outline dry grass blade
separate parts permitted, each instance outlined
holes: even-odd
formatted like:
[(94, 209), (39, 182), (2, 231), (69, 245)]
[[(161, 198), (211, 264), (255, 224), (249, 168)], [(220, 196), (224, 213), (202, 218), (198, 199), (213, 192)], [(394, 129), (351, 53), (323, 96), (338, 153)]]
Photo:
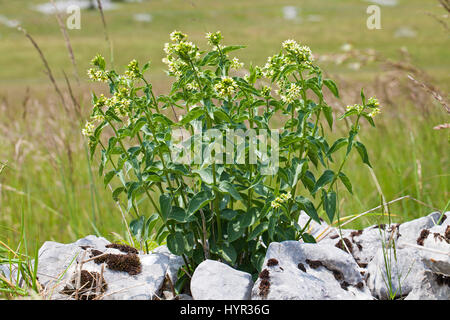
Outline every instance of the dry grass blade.
[(104, 27), (105, 39), (108, 43), (109, 41), (109, 36), (108, 36), (106, 20), (104, 14), (102, 5), (101, 0), (97, 0), (98, 7), (101, 15), (102, 21)]
[(77, 116), (81, 123), (81, 121), (82, 115), (81, 106), (74, 96), (72, 88), (70, 84), (70, 82), (65, 72), (63, 70), (63, 73), (68, 89), (71, 99), (76, 111)]
[(421, 87), (433, 96), (434, 99), (436, 100), (443, 106), (447, 113), (450, 113), (450, 108), (445, 100), (442, 96), (437, 90), (436, 88), (432, 88), (432, 87), (422, 82), (420, 82), (412, 77), (411, 75), (408, 75), (408, 78), (412, 81), (417, 85)]
[(439, 0), (440, 3), (446, 11), (450, 13), (450, 0)]
[(55, 9), (55, 15), (62, 33), (65, 40), (66, 46), (69, 53), (69, 57), (72, 63), (74, 70), (74, 75), (76, 79), (78, 84), (80, 84), (79, 75), (78, 77), (77, 67), (73, 51), (67, 31), (67, 30), (62, 20), (58, 10), (55, 3), (54, 4), (54, 0), (50, 0), (53, 5)]
[(448, 129), (450, 128), (450, 123), (446, 123), (438, 125), (432, 128), (435, 130)]
[(53, 85), (55, 90), (60, 98), (64, 108), (67, 113), (69, 112), (63, 95), (56, 83), (55, 79), (47, 61), (43, 53), (38, 45), (28, 32), (24, 29), (18, 26), (18, 30), (24, 33), (25, 36), (27, 37), (38, 52), (45, 67), (48, 75)]
[(399, 245), (399, 248), (406, 246), (412, 247), (414, 248), (423, 250), (431, 252), (445, 255), (450, 256), (450, 253), (438, 250), (431, 248), (429, 248), (421, 246), (415, 244), (407, 243), (401, 243), (403, 244)]

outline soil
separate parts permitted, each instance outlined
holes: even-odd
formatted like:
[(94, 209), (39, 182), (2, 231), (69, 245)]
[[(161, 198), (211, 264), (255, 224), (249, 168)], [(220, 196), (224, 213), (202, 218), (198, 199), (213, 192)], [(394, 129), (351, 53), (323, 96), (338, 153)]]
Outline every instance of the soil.
[(105, 246), (107, 248), (112, 248), (120, 250), (121, 252), (128, 253), (132, 253), (137, 254), (139, 253), (138, 250), (130, 246), (124, 244), (112, 243)]
[(275, 266), (279, 264), (278, 260), (273, 258), (269, 259), (267, 262), (267, 266)]
[(139, 257), (135, 254), (130, 253), (125, 255), (119, 255), (109, 254), (107, 257), (107, 267), (112, 270), (128, 272), (129, 275), (136, 275), (142, 272), (142, 268)]
[(318, 260), (312, 260), (306, 259), (305, 261), (312, 269), (316, 269), (320, 267), (321, 266), (323, 266), (322, 262)]
[(359, 230), (351, 232), (350, 236), (352, 239), (352, 241), (355, 236), (359, 236), (363, 234), (363, 230)]
[(372, 228), (375, 229), (379, 228), (383, 230), (385, 229), (386, 225), (384, 224), (379, 224), (381, 225), (377, 225)]
[(265, 279), (268, 280), (270, 278), (269, 273), (270, 272), (266, 269), (265, 269), (261, 271), (259, 275), (260, 280), (261, 279)]
[(338, 238), (340, 236), (337, 234), (330, 236), (330, 239), (334, 239), (333, 240)]
[(364, 284), (363, 282), (362, 282), (358, 282), (356, 286), (357, 288), (361, 290), (362, 288), (363, 290)]
[(342, 289), (347, 290), (348, 290), (348, 288), (350, 284), (348, 282), (344, 281), (340, 284)]
[(438, 285), (442, 286), (446, 285), (446, 286), (450, 287), (450, 277), (445, 276), (441, 274), (435, 274), (435, 279)]
[[(136, 254), (132, 253), (128, 253), (124, 255), (122, 254), (108, 254), (104, 256), (94, 259), (94, 262), (98, 264), (105, 263), (109, 269), (117, 271), (121, 271), (128, 272), (129, 275), (135, 275), (139, 274), (142, 270), (141, 262), (139, 258)], [(104, 253), (98, 250), (91, 250), (91, 257), (99, 256)]]
[(343, 273), (337, 270), (329, 270), (332, 271), (334, 277), (337, 281), (341, 281), (345, 279), (344, 278)]
[(298, 269), (302, 270), (303, 272), (307, 272), (305, 266), (301, 263), (298, 264)]
[(358, 266), (361, 268), (367, 268), (367, 265), (369, 264), (357, 261)]
[[(95, 291), (100, 286), (99, 282), (100, 274), (96, 272), (90, 272), (86, 270), (82, 270), (80, 277), (80, 287), (78, 290), (78, 300), (91, 300), (95, 299), (98, 295)], [(72, 280), (73, 289), (68, 287), (69, 286), (65, 286), (61, 293), (72, 296), (76, 296), (77, 289), (75, 288), (77, 279), (76, 278)], [(107, 285), (103, 278), (101, 280), (101, 286), (98, 291), (100, 293), (104, 293), (107, 289)]]
[[(434, 236), (435, 242), (438, 238), (441, 241), (446, 241), (444, 242), (450, 243), (450, 239), (448, 237), (444, 236), (443, 236), (439, 233), (435, 233), (433, 234)], [(447, 233), (447, 230), (446, 231)]]
[(270, 282), (268, 280), (264, 279), (262, 280), (261, 281), (259, 287), (260, 290), (259, 295), (264, 298), (266, 298), (269, 292), (270, 288)]
[(445, 229), (444, 235), (446, 239), (450, 240), (450, 225), (448, 227), (447, 225), (446, 231)]
[(350, 252), (351, 255), (353, 252), (353, 246), (351, 242), (347, 238), (343, 238), (343, 241), (341, 240), (338, 241), (335, 246), (336, 247), (346, 252), (347, 252), (347, 250), (343, 243), (344, 240), (345, 244)]
[(420, 234), (419, 238), (417, 240), (417, 244), (421, 246), (425, 245), (424, 244), (424, 241), (428, 236), (430, 232), (428, 231), (430, 230), (424, 229), (423, 229)]

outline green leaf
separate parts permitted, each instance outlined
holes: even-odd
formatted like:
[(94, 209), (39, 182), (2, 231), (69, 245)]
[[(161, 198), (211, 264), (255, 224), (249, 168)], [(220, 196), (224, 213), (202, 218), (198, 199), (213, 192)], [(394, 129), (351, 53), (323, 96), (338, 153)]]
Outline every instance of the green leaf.
[(190, 200), (187, 211), (187, 215), (190, 216), (196, 212), (208, 203), (214, 199), (214, 197), (212, 193), (206, 191), (202, 191), (198, 193)]
[(353, 194), (352, 189), (352, 185), (348, 177), (342, 172), (340, 172), (339, 175), (339, 177), (341, 181), (350, 193)]
[(335, 175), (333, 171), (328, 169), (326, 170), (325, 170), (321, 176), (317, 181), (315, 185), (314, 191), (311, 193), (314, 194), (324, 186), (332, 181)]
[(329, 149), (327, 153), (329, 155), (333, 155), (331, 154), (335, 152), (344, 146), (348, 143), (348, 139), (346, 138), (341, 138), (337, 140), (333, 143), (333, 144)]
[(314, 237), (308, 233), (304, 233), (301, 235), (305, 243), (316, 243), (316, 241)]
[(232, 242), (240, 238), (244, 233), (246, 229), (242, 227), (240, 221), (230, 221), (227, 226), (227, 237), (228, 235), (227, 241)]
[(337, 86), (335, 82), (330, 79), (324, 79), (323, 82), (333, 94), (336, 98), (339, 98), (339, 91)]
[(112, 196), (115, 201), (117, 201), (119, 196), (122, 192), (126, 191), (126, 188), (124, 187), (119, 187), (117, 188), (113, 191), (113, 192)]
[(297, 196), (296, 199), (296, 201), (299, 205), (306, 213), (307, 215), (320, 224), (321, 224), (321, 222), (316, 210), (313, 204), (309, 199), (302, 196)]
[(252, 207), (246, 212), (241, 214), (238, 219), (240, 221), (241, 225), (242, 228), (246, 228), (254, 224), (257, 220), (258, 209), (256, 207)]
[(295, 170), (292, 181), (291, 188), (294, 188), (297, 184), (298, 182), (304, 174), (308, 167), (306, 158), (301, 160), (294, 163), (294, 160), (293, 163), (294, 167), (295, 165)]
[(270, 240), (273, 240), (273, 237), (275, 232), (275, 228), (277, 224), (278, 220), (277, 216), (276, 215), (272, 215), (271, 217), (270, 215), (268, 227), (268, 232)]
[(182, 120), (178, 122), (178, 125), (185, 125), (198, 118), (202, 116), (205, 112), (204, 108), (198, 107), (194, 107), (184, 116), (183, 116)]
[(175, 206), (173, 206), (171, 211), (168, 217), (168, 220), (174, 220), (178, 222), (183, 223), (188, 222), (188, 218), (189, 218), (185, 210), (179, 207)]
[(333, 119), (332, 108), (330, 106), (326, 105), (325, 104), (322, 108), (322, 109), (324, 112), (325, 117), (330, 128), (331, 129), (332, 129), (333, 123)]
[(164, 221), (165, 222), (166, 222), (172, 210), (172, 204), (171, 206), (172, 199), (171, 197), (167, 195), (161, 194), (159, 199), (161, 212), (162, 217)]
[(139, 241), (141, 238), (144, 230), (145, 222), (145, 216), (140, 216), (140, 217), (130, 222), (130, 230), (133, 236), (134, 235)]
[(366, 102), (365, 96), (363, 91), (363, 87), (361, 90), (361, 97), (363, 105), (365, 106), (365, 100)]
[(222, 49), (222, 53), (225, 54), (229, 52), (244, 48), (247, 46), (241, 45), (235, 45), (233, 46), (227, 46)]
[(351, 109), (353, 110), (346, 111), (343, 115), (339, 117), (339, 120), (341, 120), (349, 116), (356, 114), (358, 114), (358, 111), (355, 109)]
[(234, 219), (235, 216), (236, 218), (237, 212), (237, 211), (230, 209), (225, 209), (220, 212), (220, 217), (226, 220), (230, 221)]
[(167, 236), (167, 246), (171, 253), (172, 253), (179, 256), (183, 255), (187, 250), (188, 244), (186, 239), (184, 235), (180, 232), (176, 232), (173, 234), (171, 234)]
[(322, 190), (322, 198), (324, 206), (325, 211), (329, 219), (331, 225), (333, 222), (336, 211), (336, 199), (337, 201), (336, 193), (333, 191), (328, 192), (328, 193), (324, 190)]
[(242, 198), (239, 193), (234, 186), (234, 185), (227, 181), (221, 181), (219, 185), (219, 189), (221, 192), (229, 194), (237, 201), (242, 200)]
[(203, 183), (210, 184), (208, 185), (213, 184), (214, 180), (213, 179), (212, 169), (211, 167), (207, 167), (199, 170), (193, 170), (192, 172), (199, 175)]
[(104, 181), (104, 186), (106, 187), (110, 182), (114, 176), (115, 176), (116, 172), (117, 171), (113, 170), (105, 174)]
[(369, 122), (372, 127), (375, 127), (375, 124), (372, 117), (367, 114), (366, 112), (362, 112), (361, 115)]
[(222, 257), (226, 261), (231, 264), (234, 264), (236, 260), (237, 256), (237, 255), (236, 251), (232, 245), (224, 243), (225, 244), (220, 245), (219, 249), (219, 253)]
[(249, 241), (254, 239), (261, 235), (262, 233), (268, 229), (269, 223), (267, 222), (262, 222), (264, 223), (260, 223), (249, 235), (247, 239)]
[(364, 163), (370, 167), (372, 167), (369, 161), (368, 155), (367, 151), (365, 147), (361, 142), (355, 141), (354, 144), (357, 150), (360, 155), (363, 162)]

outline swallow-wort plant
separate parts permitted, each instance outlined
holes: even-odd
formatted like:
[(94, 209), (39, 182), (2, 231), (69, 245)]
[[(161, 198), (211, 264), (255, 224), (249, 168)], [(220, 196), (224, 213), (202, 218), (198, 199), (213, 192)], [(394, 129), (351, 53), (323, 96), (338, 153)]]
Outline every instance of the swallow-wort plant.
[[(379, 111), (378, 100), (373, 98), (366, 99), (361, 91), (362, 103), (348, 107), (340, 119), (350, 117), (352, 124), (347, 136), (331, 141), (325, 135), (325, 126), (334, 127), (333, 108), (325, 100), (323, 90), (329, 90), (334, 96), (339, 97), (338, 87), (331, 79), (323, 79), (321, 69), (315, 64), (310, 48), (291, 40), (283, 42), (280, 52), (270, 57), (264, 67), (250, 66), (247, 70), (238, 59), (229, 55), (244, 46), (227, 46), (222, 44), (221, 32), (210, 33), (206, 36), (210, 49), (203, 52), (182, 33), (175, 30), (163, 49), (167, 55), (162, 61), (168, 66), (168, 75), (174, 78), (170, 93), (157, 95), (145, 73), (149, 68), (149, 64), (140, 67), (137, 61), (131, 61), (123, 75), (107, 69), (104, 58), (99, 55), (92, 60), (93, 68), (87, 71), (91, 79), (109, 84), (110, 95), (93, 95), (93, 108), (91, 117), (82, 132), (89, 140), (91, 156), (99, 149), (101, 156), (99, 174), (104, 177), (104, 185), (117, 184), (112, 193), (113, 198), (127, 201), (126, 211), (136, 216), (129, 226), (131, 231), (139, 240), (151, 237), (160, 243), (165, 239), (170, 252), (183, 257), (185, 264), (184, 272), (191, 273), (197, 265), (206, 259), (216, 259), (254, 274), (260, 270), (268, 245), (274, 241), (294, 240), (315, 241), (307, 232), (309, 223), (313, 220), (321, 224), (321, 214), (333, 223), (337, 210), (337, 187), (340, 182), (352, 194), (352, 184), (343, 169), (351, 151), (356, 149), (365, 164), (370, 165), (365, 146), (356, 139), (362, 118), (374, 126), (373, 118)], [(200, 134), (211, 130), (221, 133), (227, 143), (234, 139), (225, 133), (233, 130), (243, 132), (274, 132), (277, 123), (277, 143), (272, 143), (255, 135), (243, 135), (243, 143), (221, 154), (216, 147), (218, 140), (210, 136), (206, 139)], [(186, 161), (181, 161), (173, 155), (180, 150), (174, 137), (183, 131), (185, 152), (195, 154)], [(140, 214), (139, 205), (147, 200), (155, 214)], [(299, 216), (302, 209), (310, 218), (306, 225), (298, 225)], [(266, 148), (261, 153), (252, 146), (266, 142)], [(338, 151), (343, 153), (342, 160), (336, 164), (333, 158)], [(232, 161), (216, 161), (221, 155)], [(268, 163), (267, 158), (275, 155), (278, 159)], [(271, 174), (266, 174), (268, 167), (273, 170)]]

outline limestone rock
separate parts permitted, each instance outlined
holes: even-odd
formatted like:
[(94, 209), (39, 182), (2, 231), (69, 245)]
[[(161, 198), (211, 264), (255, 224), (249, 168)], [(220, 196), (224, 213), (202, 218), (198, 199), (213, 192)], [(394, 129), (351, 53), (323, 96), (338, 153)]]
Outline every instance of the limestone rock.
[(191, 282), (191, 292), (194, 300), (249, 300), (251, 296), (251, 292), (253, 284), (252, 278), (250, 274), (236, 270), (225, 264), (217, 261), (209, 260), (205, 260), (195, 269)]
[(351, 255), (333, 246), (325, 244), (317, 244), (301, 243), (297, 241), (286, 241), (279, 243), (271, 243), (268, 248), (262, 270), (252, 290), (252, 299), (286, 300), (335, 299), (372, 299), (364, 283), (360, 269)]

